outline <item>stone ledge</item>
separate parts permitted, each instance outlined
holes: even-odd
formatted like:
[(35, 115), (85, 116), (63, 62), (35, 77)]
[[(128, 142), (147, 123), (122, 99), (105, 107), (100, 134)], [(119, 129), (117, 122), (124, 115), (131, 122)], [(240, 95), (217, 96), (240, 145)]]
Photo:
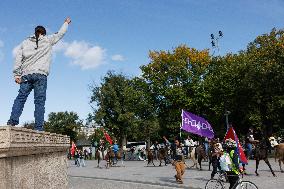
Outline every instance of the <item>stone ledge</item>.
[(36, 154), (53, 152), (60, 151), (64, 151), (68, 149), (70, 145), (70, 140), (69, 136), (52, 133), (47, 132), (39, 131), (18, 127), (4, 126), (0, 126), (0, 157), (7, 157), (27, 155), (31, 155)]

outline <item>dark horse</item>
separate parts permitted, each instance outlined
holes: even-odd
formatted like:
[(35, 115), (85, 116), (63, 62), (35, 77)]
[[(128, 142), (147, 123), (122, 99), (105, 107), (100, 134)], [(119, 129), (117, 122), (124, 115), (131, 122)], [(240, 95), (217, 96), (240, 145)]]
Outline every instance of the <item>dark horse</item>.
[(202, 160), (207, 158), (204, 145), (201, 145), (197, 146), (195, 151), (198, 163), (200, 168), (199, 170), (202, 170), (202, 166), (201, 164)]
[(268, 159), (268, 152), (270, 144), (269, 140), (265, 137), (263, 137), (265, 138), (256, 143), (255, 148), (255, 156), (256, 164), (256, 168), (255, 172), (257, 176), (259, 176), (258, 172), (257, 172), (260, 160), (264, 160), (266, 164), (267, 164), (270, 169), (270, 170), (274, 177), (276, 177), (275, 173), (274, 172), (271, 167), (270, 163)]
[(159, 166), (161, 166), (163, 160), (165, 164), (165, 166), (167, 166), (168, 160), (168, 148), (166, 145), (164, 148), (160, 148), (159, 151), (159, 153), (158, 158), (160, 162)]

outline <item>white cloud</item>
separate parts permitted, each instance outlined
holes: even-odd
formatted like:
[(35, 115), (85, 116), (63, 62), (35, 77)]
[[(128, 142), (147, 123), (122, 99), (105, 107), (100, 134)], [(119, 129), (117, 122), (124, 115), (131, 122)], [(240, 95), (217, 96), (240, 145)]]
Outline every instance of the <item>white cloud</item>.
[(92, 69), (97, 67), (105, 63), (106, 63), (106, 59), (107, 55), (106, 53), (106, 49), (103, 48), (99, 46), (94, 46), (84, 41), (74, 41), (70, 43), (62, 41), (59, 42), (59, 43), (54, 46), (53, 50), (55, 53), (59, 52), (63, 52), (63, 54), (67, 57), (71, 59), (71, 63), (75, 65), (79, 65), (83, 70), (88, 69)]
[[(81, 67), (83, 70), (96, 68), (106, 63), (107, 61), (107, 50), (100, 46), (96, 46), (91, 44), (84, 41), (76, 41), (76, 40), (72, 42), (59, 41), (53, 48), (54, 55), (57, 53), (63, 53), (67, 58), (71, 59), (71, 64), (77, 65)], [(111, 59), (115, 61), (123, 61), (124, 57), (121, 55), (117, 54), (112, 56)], [(13, 49), (13, 56), (15, 57), (17, 51), (19, 47), (19, 45)]]
[(72, 43), (68, 44), (64, 53), (65, 56), (71, 58), (72, 60), (72, 64), (79, 65), (83, 69), (90, 69), (95, 68), (105, 63), (106, 61), (106, 50), (99, 46), (93, 46), (84, 41), (73, 41)]
[(53, 52), (57, 53), (58, 52), (66, 50), (66, 48), (67, 48), (69, 44), (61, 40), (61, 41), (58, 42), (53, 48)]
[(114, 55), (110, 58), (114, 61), (124, 61), (125, 59), (122, 55), (118, 54)]

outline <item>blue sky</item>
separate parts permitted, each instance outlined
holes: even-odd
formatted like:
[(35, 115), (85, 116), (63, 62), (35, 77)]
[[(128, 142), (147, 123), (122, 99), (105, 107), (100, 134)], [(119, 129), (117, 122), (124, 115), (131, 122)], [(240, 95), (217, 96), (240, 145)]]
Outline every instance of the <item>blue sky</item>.
[[(54, 49), (53, 62), (48, 80), (46, 108), (46, 120), (49, 112), (68, 111), (77, 112), (81, 119), (85, 119), (88, 113), (92, 111), (89, 104), (90, 91), (88, 85), (94, 83), (99, 84), (101, 79), (108, 70), (122, 72), (130, 76), (135, 76), (140, 74), (139, 66), (149, 63), (148, 54), (149, 50), (170, 50), (181, 44), (200, 49), (210, 48), (210, 34), (223, 30), (224, 36), (220, 41), (220, 53), (237, 52), (245, 48), (249, 42), (253, 41), (256, 36), (269, 32), (274, 27), (281, 29), (284, 25), (284, 1), (278, 0), (241, 0), (237, 1), (219, 0), (109, 0), (93, 0), (75, 1), (68, 0), (30, 1), (0, 0), (0, 7), (0, 125), (4, 125), (9, 118), (13, 102), (20, 87), (13, 81), (12, 70), (14, 62), (13, 57), (13, 51), (17, 45), (34, 32), (36, 25), (42, 25), (46, 27), (49, 35), (56, 32), (60, 27), (67, 16), (71, 16), (72, 22), (67, 33), (63, 39)], [(22, 115), (20, 119), (20, 123), (32, 121), (34, 108), (33, 99), (33, 93), (31, 93), (27, 101)]]

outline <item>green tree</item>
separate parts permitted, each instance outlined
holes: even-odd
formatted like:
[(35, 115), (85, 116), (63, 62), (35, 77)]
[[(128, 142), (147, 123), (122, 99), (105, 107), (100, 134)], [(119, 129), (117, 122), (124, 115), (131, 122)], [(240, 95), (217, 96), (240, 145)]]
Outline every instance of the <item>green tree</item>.
[(133, 102), (132, 111), (134, 112), (137, 124), (135, 124), (136, 128), (133, 128), (137, 131), (135, 132), (135, 136), (137, 140), (147, 140), (148, 147), (150, 147), (151, 140), (159, 138), (158, 132), (160, 127), (159, 127), (157, 111), (158, 106), (157, 108), (155, 101), (155, 96), (151, 89), (151, 87), (143, 78), (139, 77), (136, 77), (131, 80), (130, 85), (133, 89)]
[(25, 122), (23, 125), (24, 128), (31, 129), (33, 130), (35, 126), (35, 122), (33, 121), (29, 122)]
[(190, 48), (184, 45), (180, 45), (171, 52), (169, 51), (150, 51), (149, 55), (150, 59), (150, 63), (141, 67), (142, 75), (150, 86), (151, 91), (155, 96), (155, 102), (158, 107), (159, 124), (161, 125), (161, 134), (166, 135), (170, 133), (176, 136), (179, 130), (181, 119), (181, 110), (186, 109), (206, 117), (205, 111), (207, 95), (204, 91), (203, 84), (204, 77), (206, 77), (207, 69), (210, 63), (210, 56), (208, 50), (204, 50), (200, 51), (193, 48)]
[(253, 42), (249, 44), (247, 50), (247, 54), (250, 60), (251, 64), (251, 71), (249, 76), (253, 81), (252, 88), (255, 92), (254, 97), (254, 103), (257, 107), (258, 110), (262, 128), (266, 130), (267, 134), (270, 134), (276, 130), (278, 130), (281, 125), (283, 129), (284, 119), (284, 90), (283, 86), (284, 78), (284, 30), (277, 30), (274, 28), (269, 34), (265, 34), (257, 37)]
[(277, 31), (274, 29), (268, 34), (258, 36), (253, 42), (249, 44), (247, 49), (236, 54), (228, 54), (222, 57), (217, 57), (213, 58), (209, 68), (207, 76), (204, 81), (205, 89), (209, 95), (210, 109), (218, 115), (215, 118), (212, 116), (211, 120), (214, 120), (214, 124), (224, 125), (224, 118), (221, 120), (226, 109), (231, 111), (230, 118), (239, 132), (244, 134), (251, 125), (265, 130), (270, 135), (273, 131), (273, 127), (277, 127), (283, 124), (283, 88), (281, 83), (283, 83), (283, 60), (284, 55), (283, 46), (283, 31)]
[(48, 116), (48, 120), (45, 124), (45, 131), (54, 133), (66, 135), (70, 136), (70, 140), (72, 141), (76, 141), (77, 139), (77, 130), (81, 127), (83, 126), (82, 120), (80, 120), (78, 114), (73, 112), (69, 112), (65, 111), (67, 112), (60, 112), (54, 113), (56, 112), (51, 112)]
[(130, 81), (127, 77), (122, 74), (116, 74), (112, 72), (108, 72), (106, 76), (102, 80), (101, 86), (91, 86), (92, 93), (90, 102), (94, 110), (93, 115), (93, 119), (99, 124), (104, 126), (109, 132), (114, 134), (120, 140), (122, 144), (126, 144), (126, 140), (132, 133), (132, 127), (135, 122), (135, 118), (133, 110), (132, 112), (133, 100), (133, 96), (134, 92), (130, 85)]

